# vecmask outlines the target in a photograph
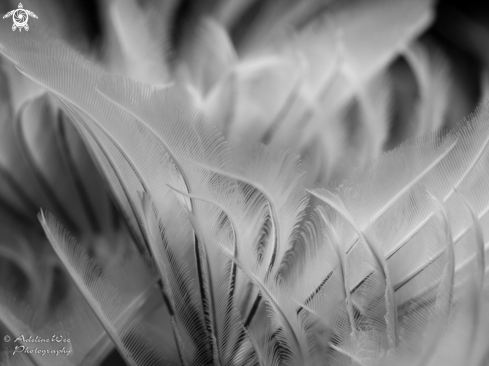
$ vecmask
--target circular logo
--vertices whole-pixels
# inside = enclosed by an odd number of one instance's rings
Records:
[[[15,25],[19,28],[22,28],[27,24],[28,20],[28,14],[26,10],[20,8],[16,10],[15,11],[13,15],[13,21]]]
[[[9,342],[11,338],[7,335],[4,337],[4,341],[6,342]]]

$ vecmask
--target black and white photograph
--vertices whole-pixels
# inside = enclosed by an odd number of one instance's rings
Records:
[[[0,0],[0,343],[0,366],[489,366],[489,162],[489,1],[481,0],[25,0]]]

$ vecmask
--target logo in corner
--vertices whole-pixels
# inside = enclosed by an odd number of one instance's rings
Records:
[[[12,30],[14,31],[18,28],[20,33],[22,29],[23,27],[27,32],[29,29],[28,22],[29,16],[30,16],[37,19],[39,17],[32,12],[28,10],[24,9],[22,3],[19,3],[18,8],[13,10],[9,12],[3,16],[3,19],[13,16],[13,21]]]

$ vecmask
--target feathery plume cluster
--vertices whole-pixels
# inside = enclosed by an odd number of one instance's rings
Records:
[[[421,36],[434,17],[434,4],[427,0],[405,0],[269,2],[235,1],[194,6],[172,35],[169,23],[178,6],[172,1],[141,6],[130,0],[103,3],[107,39],[106,52],[99,58],[78,52],[40,27],[20,34],[0,23],[0,51],[2,58],[0,98],[0,328],[16,340],[5,346],[1,365],[102,365],[114,349],[123,363],[134,366],[184,365],[487,365],[489,358],[489,306],[486,281],[486,248],[489,199],[489,107],[483,104],[473,115],[455,126],[454,120],[471,108],[471,98],[458,100],[448,60]],[[32,343],[19,335],[69,339],[60,355],[56,342]],[[402,75],[407,72],[416,84],[416,98],[407,97]],[[158,14],[166,14],[153,30],[148,26]],[[255,15],[248,25],[243,19],[254,9]],[[37,346],[41,352],[19,352]]]

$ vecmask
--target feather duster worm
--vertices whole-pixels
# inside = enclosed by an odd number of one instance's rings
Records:
[[[407,142],[331,193],[321,188],[309,191],[320,203],[304,217],[308,199],[302,169],[294,155],[262,146],[251,149],[230,149],[217,129],[208,124],[195,106],[192,96],[181,86],[153,87],[101,71],[64,46],[38,35],[28,39],[4,32],[1,38],[1,51],[24,74],[48,90],[54,96],[92,150],[141,245],[140,255],[129,258],[123,270],[104,271],[86,255],[85,248],[71,238],[50,214],[42,213],[39,218],[53,247],[96,317],[126,362],[131,365],[190,364],[242,365],[397,364],[402,363],[439,364],[447,352],[455,353],[450,361],[467,354],[472,365],[484,364],[488,350],[481,340],[485,331],[485,245],[488,197],[489,126],[486,106],[445,136],[432,136]],[[157,307],[168,322],[151,338],[135,319],[135,308],[145,317],[157,310],[137,307],[148,292],[157,292],[165,307]],[[472,341],[453,345],[456,329],[462,329]]]
[[[71,334],[73,356],[45,358],[38,355],[11,355],[5,359],[5,365],[91,365],[100,363],[102,355],[114,346],[128,365],[324,365],[457,364],[485,365],[488,358],[487,337],[486,258],[489,145],[489,129],[487,105],[449,132],[411,140],[336,187],[307,189],[306,173],[295,153],[270,146],[232,143],[233,131],[222,125],[220,130],[211,122],[227,121],[226,98],[234,77],[254,79],[255,73],[270,79],[255,90],[275,97],[264,110],[253,100],[254,84],[241,81],[254,117],[265,115],[271,125],[247,141],[269,142],[276,138],[275,111],[279,116],[292,99],[315,95],[325,82],[333,82],[340,91],[338,105],[354,97],[363,112],[368,137],[365,151],[379,152],[385,142],[384,110],[375,106],[387,104],[382,79],[371,79],[396,53],[394,45],[399,45],[421,81],[426,79],[433,64],[418,46],[405,46],[422,25],[411,28],[408,23],[399,33],[385,34],[375,54],[361,47],[349,47],[349,34],[362,24],[361,15],[351,28],[330,36],[341,52],[320,80],[305,78],[292,59],[275,56],[258,57],[221,84],[213,64],[197,63],[191,49],[181,48],[183,63],[174,84],[153,86],[108,73],[42,32],[26,36],[6,31],[0,32],[0,51],[22,73],[45,89],[68,117],[90,151],[125,216],[136,245],[112,266],[101,266],[63,226],[73,231],[80,220],[58,222],[55,216],[65,217],[58,209],[42,210],[38,217],[48,239],[77,289],[58,322],[52,321],[32,330],[31,312],[4,294],[0,299],[1,320],[13,334],[35,331],[44,336],[54,331]],[[203,26],[203,45],[211,45],[216,38],[227,47],[204,47],[220,65],[231,65],[237,58],[220,26],[208,21]],[[448,97],[433,97],[434,109],[417,108],[417,118],[441,126],[444,117],[439,114]],[[240,40],[237,55],[269,47],[267,36],[259,40],[252,31],[247,39]],[[430,18],[422,0],[410,9],[423,25]],[[371,11],[377,16],[383,15],[385,1],[375,1]],[[432,100],[431,83],[420,85],[425,100]],[[236,9],[221,7],[222,14],[231,23]],[[444,70],[429,76],[443,84]],[[364,14],[361,1],[350,15]],[[38,99],[32,105],[42,110],[46,99]],[[112,9],[114,19],[120,19],[125,13]],[[281,34],[281,21],[277,21],[274,34]],[[129,75],[145,80],[146,75],[135,72]],[[163,67],[158,75],[164,80],[168,71]],[[307,57],[308,67],[314,67],[313,56]],[[130,38],[121,50],[131,49]],[[391,2],[393,8],[407,2]],[[399,18],[378,18],[389,22]],[[247,120],[239,126],[248,129]]]

